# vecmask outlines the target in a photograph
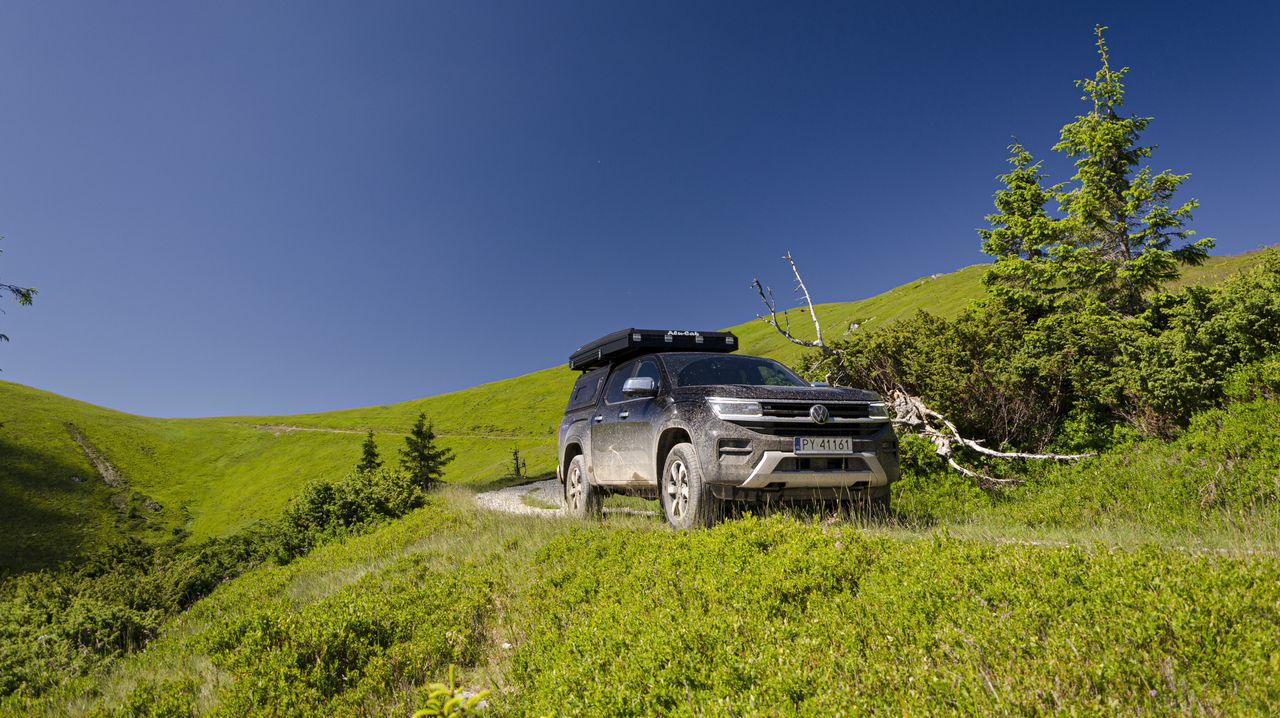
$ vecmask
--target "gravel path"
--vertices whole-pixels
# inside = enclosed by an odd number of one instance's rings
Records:
[[[508,513],[549,518],[557,518],[566,516],[563,506],[563,488],[557,479],[553,478],[492,491],[480,493],[475,496],[475,503],[483,508]],[[605,514],[614,514],[653,517],[659,516],[656,512],[624,508],[616,508],[611,507],[602,509]],[[553,505],[558,508],[540,508],[544,505]],[[533,505],[526,503],[526,496]]]
[[[475,498],[477,505],[487,509],[509,513],[551,518],[564,516],[561,485],[557,479],[551,479],[530,483],[477,494]],[[527,504],[522,498],[527,496],[535,503],[553,505],[560,508],[541,508]]]

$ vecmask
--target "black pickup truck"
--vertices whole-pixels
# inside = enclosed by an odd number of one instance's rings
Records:
[[[558,473],[569,514],[584,517],[599,514],[605,494],[620,493],[659,499],[668,522],[679,529],[711,525],[723,513],[726,503],[837,502],[862,505],[882,513],[889,509],[889,485],[899,477],[898,444],[883,401],[873,392],[808,383],[774,359],[732,354],[739,342],[732,333],[625,329],[585,345],[570,356],[569,368],[583,372],[574,385],[558,435]]]

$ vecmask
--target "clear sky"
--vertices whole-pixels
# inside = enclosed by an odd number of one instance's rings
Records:
[[[1085,108],[1071,82],[1096,70],[1092,26],[1107,23],[1115,62],[1130,66],[1128,108],[1157,118],[1146,138],[1160,145],[1153,165],[1194,173],[1185,193],[1203,200],[1195,226],[1230,254],[1279,241],[1280,6],[1274,3],[1017,3],[502,2],[66,2],[4,0],[0,13],[0,280],[39,287],[35,307],[1,303],[0,377],[120,409],[161,416],[299,412],[386,403],[454,390],[563,363],[574,347],[623,326],[715,328],[750,319],[759,307],[748,283],[757,274],[779,289],[790,285],[780,254],[793,251],[819,301],[861,299],[920,276],[982,261],[978,236],[1012,134],[1046,157],[1060,126]],[[1059,180],[1071,173],[1053,157],[1047,165]]]

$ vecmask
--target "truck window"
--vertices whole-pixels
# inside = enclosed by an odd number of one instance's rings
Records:
[[[577,380],[571,392],[568,407],[568,411],[594,405],[599,397],[601,386],[607,372],[607,366],[583,374]]]
[[[635,368],[635,361],[621,366],[611,377],[608,386],[606,397],[606,402],[612,404],[620,403],[626,400],[623,390],[625,380],[631,376]]]
[[[651,359],[648,359],[641,362],[634,376],[635,378],[644,377],[648,377],[653,379],[656,386],[661,386],[662,382],[661,370],[658,366],[657,362]]]

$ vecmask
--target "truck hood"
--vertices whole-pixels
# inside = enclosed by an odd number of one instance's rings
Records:
[[[709,397],[737,398],[759,400],[796,400],[820,402],[859,401],[880,401],[879,395],[868,390],[834,387],[797,387],[726,384],[683,387],[672,390],[671,398],[676,401],[692,401]]]

